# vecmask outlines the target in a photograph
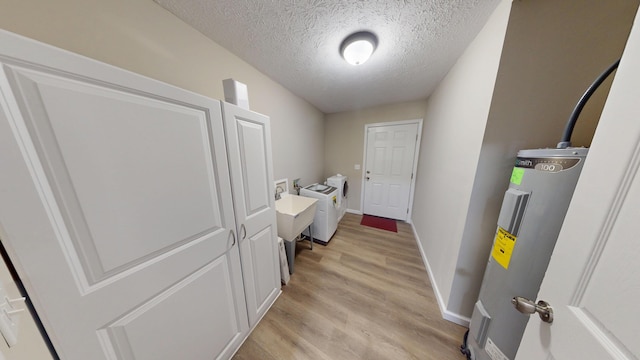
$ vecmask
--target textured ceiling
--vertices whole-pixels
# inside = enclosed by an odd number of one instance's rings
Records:
[[[455,62],[485,23],[499,0],[224,0],[153,0],[187,23],[326,113],[330,113],[392,103],[426,98]],[[339,55],[339,45],[345,37],[358,30],[370,30],[378,36],[379,44],[371,59],[361,66],[348,65]]]

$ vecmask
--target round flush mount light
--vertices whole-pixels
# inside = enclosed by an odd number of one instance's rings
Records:
[[[351,34],[342,41],[340,48],[340,52],[345,61],[352,65],[360,65],[367,61],[375,50],[378,42],[376,35],[368,31],[362,31]]]

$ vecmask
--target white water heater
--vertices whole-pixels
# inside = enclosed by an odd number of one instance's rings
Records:
[[[471,360],[513,360],[517,351],[529,317],[517,311],[512,302],[513,297],[536,298],[588,151],[585,147],[584,148],[519,150],[508,189],[505,194],[498,220],[494,243],[484,276],[479,298],[474,307],[466,344]]]

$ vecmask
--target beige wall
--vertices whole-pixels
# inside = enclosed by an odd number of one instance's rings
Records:
[[[223,99],[222,79],[233,78],[248,85],[250,109],[271,116],[273,146],[274,178],[297,177],[310,180],[322,178],[324,115],[314,107],[186,24],[150,0],[61,0],[53,1],[31,0],[0,0],[0,28],[7,30],[178,86],[217,99]]]
[[[573,0],[569,1],[540,0],[536,1],[514,1],[510,17],[490,111],[474,181],[470,204],[458,255],[447,310],[469,317],[479,293],[482,277],[493,241],[499,209],[508,184],[517,151],[525,148],[555,147],[561,137],[566,121],[577,101],[592,81],[608,66],[621,56],[638,6],[638,0],[619,0],[603,2],[596,0]],[[607,81],[589,102],[578,121],[573,139],[574,146],[588,146],[591,142],[611,81]]]
[[[511,4],[511,0],[502,0],[485,26],[459,59],[428,100],[423,131],[412,220],[429,267],[433,287],[446,318],[456,321],[455,314],[448,314],[446,308],[455,274],[455,266],[460,246],[478,159],[488,115]]]
[[[365,123],[366,124],[407,120],[422,119],[426,108],[426,101],[413,101],[364,109],[362,110],[330,114],[326,115],[324,146],[325,144],[324,180],[328,177],[338,173],[348,176],[349,190],[348,209],[355,212],[361,212],[362,168],[363,168]],[[353,169],[356,164],[360,164],[360,170]]]

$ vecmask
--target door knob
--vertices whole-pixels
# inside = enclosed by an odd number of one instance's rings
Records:
[[[531,300],[521,297],[517,296],[512,298],[511,302],[518,311],[522,313],[527,315],[532,314],[537,312],[542,320],[543,321],[549,323],[553,323],[553,310],[551,306],[545,301],[541,300],[535,303]]]
[[[371,173],[369,172],[371,171],[366,171],[367,174]]]
[[[370,178],[368,177],[366,177],[367,182]]]

